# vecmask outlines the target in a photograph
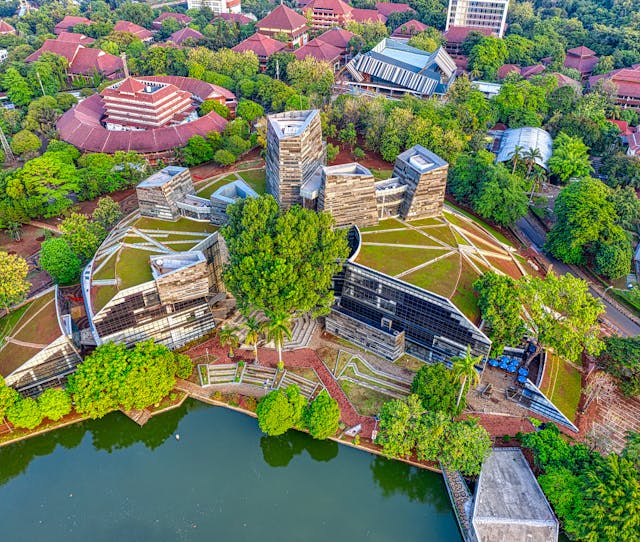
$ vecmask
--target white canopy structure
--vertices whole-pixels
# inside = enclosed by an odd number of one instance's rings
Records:
[[[526,152],[530,149],[539,149],[541,157],[535,159],[536,164],[548,171],[548,161],[552,154],[552,147],[553,141],[551,135],[546,131],[540,128],[534,127],[522,127],[520,128],[509,129],[504,132],[496,160],[497,163],[511,160],[516,147],[520,147],[522,153]]]

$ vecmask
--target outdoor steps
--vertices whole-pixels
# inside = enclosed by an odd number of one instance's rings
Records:
[[[123,410],[120,411],[136,423],[141,426],[145,425],[150,418],[151,418],[151,414],[149,410],[145,409],[140,410],[132,409],[127,411]]]
[[[397,399],[405,399],[408,394],[395,392],[386,388],[367,383],[367,382],[350,377],[347,376],[340,377],[340,381],[347,381],[357,385],[388,396]]]

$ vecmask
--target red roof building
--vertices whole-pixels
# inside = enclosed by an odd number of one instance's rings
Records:
[[[220,13],[216,18],[222,19],[228,22],[234,22],[241,25],[246,24],[250,24],[254,20],[240,13]]]
[[[499,68],[497,74],[498,79],[504,79],[508,75],[512,73],[516,73],[523,77],[523,78],[528,79],[533,76],[541,74],[547,68],[541,64],[523,67],[513,64],[505,64]]]
[[[356,35],[344,29],[336,28],[332,29],[327,31],[320,35],[316,39],[324,42],[344,50],[346,52],[349,46],[349,41]]]
[[[96,40],[85,35],[80,33],[67,32],[63,32],[58,35],[55,41],[74,43],[84,45],[89,45],[95,42]]]
[[[390,14],[394,13],[415,12],[409,5],[405,3],[385,2],[377,2],[374,8],[388,18]]]
[[[0,19],[0,35],[14,34],[15,35],[17,33],[15,28],[4,20]]]
[[[582,87],[581,83],[569,77],[564,74],[557,72],[550,74],[555,76],[558,83],[558,87],[570,86],[578,92],[582,93]]]
[[[129,77],[123,81],[105,88],[101,94],[105,111],[105,122],[108,128],[117,129],[113,127],[155,128],[164,126],[185,120],[195,109],[190,92],[181,90],[169,83],[162,83]]]
[[[294,52],[296,59],[303,60],[309,56],[313,57],[317,60],[327,62],[332,65],[335,72],[340,68],[343,55],[343,50],[319,39],[312,40],[304,46]]]
[[[198,31],[189,27],[184,28],[179,30],[170,35],[167,41],[175,43],[177,45],[181,45],[188,40],[197,41],[205,37],[204,35]]]
[[[270,37],[274,37],[279,34],[284,34],[289,38],[288,45],[291,47],[300,47],[307,43],[308,39],[307,26],[307,21],[305,17],[285,5],[280,4],[271,12],[265,17],[256,23],[256,30],[260,33]]]
[[[94,24],[94,22],[84,17],[76,16],[65,16],[62,21],[56,24],[54,28],[54,33],[58,35],[63,32],[67,32],[72,30],[74,26],[81,24],[89,25]]]
[[[396,28],[391,35],[392,38],[400,38],[409,39],[415,35],[428,29],[429,27],[423,23],[415,19],[406,22]]]
[[[192,19],[191,17],[183,14],[178,13],[166,12],[162,12],[153,22],[153,27],[156,29],[160,29],[164,20],[170,18],[174,19],[182,25],[186,26],[191,23]]]
[[[136,24],[132,23],[128,21],[117,21],[114,26],[114,32],[125,32],[130,33],[134,35],[139,38],[143,42],[149,42],[153,40],[153,33],[145,28]]]
[[[341,0],[312,0],[304,8],[305,13],[311,11],[312,27],[316,29],[327,29],[335,27],[343,27],[352,19],[351,15],[353,8]]]
[[[256,33],[251,36],[231,49],[236,52],[242,52],[251,51],[255,53],[259,61],[261,70],[264,72],[266,69],[266,65],[269,57],[274,54],[283,50],[286,49],[286,44],[260,33]]]
[[[96,94],[86,99],[62,115],[57,124],[61,139],[86,152],[101,152],[112,154],[118,151],[135,151],[144,155],[150,163],[156,163],[160,160],[171,161],[175,158],[174,150],[186,145],[189,138],[195,135],[205,136],[212,131],[222,132],[227,121],[213,111],[202,117],[189,121],[170,123],[160,127],[147,128],[143,132],[139,129],[127,129],[109,130],[100,120],[108,113],[102,95]],[[173,76],[152,76],[143,78],[139,81],[153,85],[163,85],[171,90],[177,89],[177,93],[186,92],[191,95],[191,102],[200,102],[213,99],[222,103],[234,110],[237,103],[234,95],[225,89],[192,78]],[[140,91],[136,81],[124,88],[129,95],[122,97],[133,98],[131,106],[141,105],[135,97]]]
[[[627,138],[628,147],[627,154],[629,156],[640,156],[640,132],[639,134],[637,126],[635,129],[630,129],[631,131]]]
[[[593,86],[601,79],[607,79],[616,85],[616,103],[624,108],[630,108],[640,110],[640,65],[636,68],[626,68],[613,71],[608,74],[589,77],[589,86]]]
[[[508,74],[515,73],[520,74],[520,67],[514,64],[504,64],[498,69],[497,74],[497,79],[501,80],[507,77]]]
[[[363,23],[380,22],[385,23],[387,19],[383,14],[378,11],[374,9],[367,9],[353,8],[351,12],[351,20],[355,21],[359,23]]]
[[[567,52],[564,63],[565,68],[575,69],[581,73],[582,80],[586,80],[591,74],[599,60],[594,51],[584,46],[579,47],[567,50]]]
[[[121,58],[98,49],[89,48],[79,43],[58,38],[59,39],[46,39],[41,48],[30,55],[24,61],[28,63],[36,61],[44,52],[50,52],[62,56],[67,59],[67,74],[71,79],[82,78],[87,80],[97,74],[107,79],[115,79],[123,76],[123,67]]]
[[[448,30],[443,35],[446,44],[445,47],[446,51],[451,55],[461,55],[462,52],[461,48],[462,44],[471,32],[479,32],[486,36],[490,36],[492,32],[490,28],[466,26],[450,26]]]

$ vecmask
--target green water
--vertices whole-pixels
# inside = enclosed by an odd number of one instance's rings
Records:
[[[254,419],[231,411],[188,400],[181,408],[154,418],[142,429],[118,413],[101,420],[82,423],[0,449],[0,504],[1,540],[10,542],[33,541],[226,541],[320,541],[428,542],[461,540],[441,476],[329,442],[316,441],[295,431],[276,438],[262,436]]]

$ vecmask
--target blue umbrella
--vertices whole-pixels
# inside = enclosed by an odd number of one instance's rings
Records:
[[[516,371],[516,367],[512,365],[509,365],[507,369],[509,373],[515,373]]]
[[[499,366],[501,369],[505,369],[506,371],[507,367],[507,363],[503,361],[502,360],[499,364]]]
[[[528,369],[523,367],[518,370],[519,375],[526,376],[528,375]]]
[[[505,364],[509,363],[510,359],[508,356],[504,355],[502,356],[501,357],[501,362],[505,363]]]
[[[523,384],[526,383],[527,379],[525,376],[521,375],[517,377],[518,382],[523,383]]]

